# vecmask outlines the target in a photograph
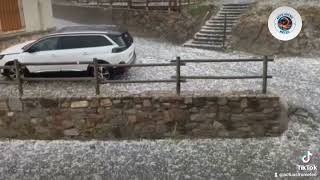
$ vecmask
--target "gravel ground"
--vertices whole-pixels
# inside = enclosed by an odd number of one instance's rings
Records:
[[[159,140],[155,141],[51,141],[32,141],[4,140],[0,141],[0,179],[117,179],[269,179],[273,179],[276,173],[297,172],[295,164],[303,164],[298,158],[309,149],[314,155],[311,164],[320,165],[320,58],[276,58],[274,63],[270,63],[269,73],[275,77],[269,81],[269,90],[279,94],[292,108],[290,119],[289,130],[280,137],[270,138],[246,139]],[[137,61],[141,63],[168,62],[178,56],[184,58],[240,58],[253,57],[250,55],[237,52],[227,53],[187,48],[167,43],[157,39],[136,38]],[[57,82],[42,83],[26,83],[24,87],[26,96],[79,96],[94,95],[93,83]],[[182,75],[246,75],[261,74],[261,63],[220,63],[218,64],[190,64],[182,68]],[[183,84],[182,91],[197,91],[208,90],[215,91],[252,90],[259,90],[261,86],[261,80],[234,80],[226,81],[196,80]],[[132,85],[103,85],[101,89],[104,95],[134,94],[150,90],[165,90],[174,91],[174,84],[152,84],[140,85],[134,84]],[[143,79],[168,78],[175,73],[174,68],[133,68],[119,79]],[[17,96],[17,90],[15,86],[8,86],[0,85],[0,96]],[[317,179],[315,176],[309,179]],[[88,89],[84,93],[83,89]]]

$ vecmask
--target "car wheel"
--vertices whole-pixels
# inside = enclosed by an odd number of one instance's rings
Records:
[[[103,67],[98,67],[98,76],[100,80],[108,80],[112,78],[113,70],[112,72],[111,68]],[[89,75],[94,76],[94,69],[93,67],[89,67],[88,69]],[[106,62],[99,62],[99,64],[109,64]]]
[[[99,67],[98,70],[98,75],[99,79],[104,80],[109,80],[111,77],[111,73],[109,69],[110,68],[104,67]]]
[[[4,76],[10,79],[15,79],[16,77],[16,69],[4,69],[3,73],[1,74]],[[23,74],[25,74],[29,71],[26,69],[27,70],[21,69],[20,71],[20,75],[23,76],[25,75]],[[11,62],[7,62],[9,63],[5,64],[5,66],[11,66],[15,63]]]

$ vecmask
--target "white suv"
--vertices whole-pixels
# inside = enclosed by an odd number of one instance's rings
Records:
[[[99,59],[99,63],[114,64],[130,64],[134,63],[136,57],[133,39],[127,31],[115,26],[104,26],[75,26],[62,28],[54,33],[41,38],[35,41],[31,41],[16,45],[5,50],[0,53],[0,66],[12,65],[14,60],[16,59],[21,63],[54,63],[77,62],[73,65],[55,65],[33,66],[26,66],[23,73],[53,72],[60,71],[87,71],[91,74],[93,69],[86,64],[81,64],[81,62],[86,62],[91,61],[95,58]],[[99,68],[99,75],[109,79],[111,73],[118,69],[110,68]],[[15,76],[15,70],[1,70],[1,73],[5,76]]]

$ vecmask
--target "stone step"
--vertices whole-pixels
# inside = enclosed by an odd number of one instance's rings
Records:
[[[239,14],[244,13],[248,10],[240,10],[242,11],[235,10],[237,11],[233,10],[222,10],[217,13],[241,13]]]
[[[242,10],[243,9],[247,9],[251,7],[249,6],[222,6],[221,9],[241,9]]]
[[[226,15],[224,14],[231,15],[239,15],[245,13],[243,12],[232,12],[220,11],[220,13],[219,11],[217,15]]]
[[[201,30],[208,30],[217,31],[215,30],[221,31],[219,30],[223,31],[224,29],[224,27],[213,27],[203,26],[202,25]],[[226,30],[228,32],[230,32],[232,29],[232,27],[227,27]]]
[[[198,36],[194,37],[194,40],[198,41],[202,41],[217,42],[222,42],[223,41],[223,37],[215,37],[211,38],[205,37],[196,37]]]
[[[205,25],[209,27],[224,27],[225,25],[224,23],[214,23],[206,22]],[[236,23],[231,22],[231,23],[226,22],[226,25],[227,29],[229,27],[233,27]]]
[[[239,18],[241,15],[242,14],[217,14],[216,17],[224,18],[225,16],[226,15],[227,18]]]
[[[216,30],[212,31],[212,30],[201,29],[199,32],[204,34],[208,34],[213,35],[219,34],[223,35],[224,33],[224,31],[222,30]],[[231,31],[226,31],[226,33],[227,35],[231,33]]]
[[[184,46],[189,47],[207,49],[214,49],[219,50],[223,49],[223,43],[225,35],[229,35],[232,31],[233,26],[237,23],[241,15],[246,12],[246,11],[250,6],[250,4],[241,4],[232,3],[228,4],[224,4],[220,10],[217,15],[213,16],[208,20],[206,22],[201,28],[201,30],[194,35],[193,39],[184,44]]]
[[[195,44],[206,45],[210,45],[221,46],[223,45],[223,41],[202,41],[194,40],[190,43]]]
[[[200,41],[194,40],[190,43],[194,44],[207,45],[221,46],[224,44],[221,42],[217,42],[213,41],[207,42],[209,41]]]
[[[233,3],[229,3],[227,4],[222,4],[222,7],[247,7],[251,6],[251,3],[238,3],[240,4]]]
[[[216,16],[212,18],[209,19],[212,20],[224,20],[224,16]],[[239,18],[239,16],[227,16],[227,20],[238,20]]]
[[[238,18],[239,19],[242,14],[238,15],[233,15],[227,14],[226,16],[227,22],[229,20],[233,20],[228,18],[230,18],[230,17],[234,18]],[[224,21],[225,15],[224,14],[218,14],[217,17],[223,18]]]
[[[187,43],[183,45],[186,47],[198,48],[202,49],[215,50],[221,50],[223,49],[222,45],[216,45],[200,44],[196,44],[188,43],[187,45]]]
[[[220,9],[220,11],[231,12],[246,12],[248,9],[249,8],[237,9],[223,8],[225,9]]]
[[[227,9],[231,10],[236,9],[237,10],[248,9],[251,7],[249,6],[222,6],[221,9]]]
[[[240,11],[246,10],[249,8],[247,7],[232,7],[224,6],[220,9],[223,10],[242,10]]]
[[[213,24],[215,24],[218,23],[216,24],[224,23],[224,19],[220,19],[222,20],[207,20],[206,22]],[[230,24],[234,24],[238,22],[238,18],[237,20],[233,19],[226,19],[226,22]]]
[[[223,38],[224,35],[220,33],[218,34],[204,33],[199,32],[195,34],[195,37],[199,37],[210,38]]]
[[[219,28],[217,29],[222,28],[226,27],[225,26],[224,24],[220,23],[219,24],[217,23],[218,24],[207,23],[201,27],[210,28]],[[228,24],[227,22],[226,26],[227,30],[228,28],[232,28],[234,24],[229,24],[231,23]]]

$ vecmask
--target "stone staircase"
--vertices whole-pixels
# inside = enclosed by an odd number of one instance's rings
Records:
[[[184,44],[184,46],[205,49],[221,50],[224,49],[224,44],[226,41],[227,36],[231,33],[233,27],[238,21],[241,15],[247,11],[251,4],[252,3],[230,3],[228,4],[223,4],[221,8],[217,14],[213,16],[208,20],[206,21],[205,25],[202,26],[200,31],[196,33],[192,39]],[[226,28],[225,25],[225,20],[226,22]]]

